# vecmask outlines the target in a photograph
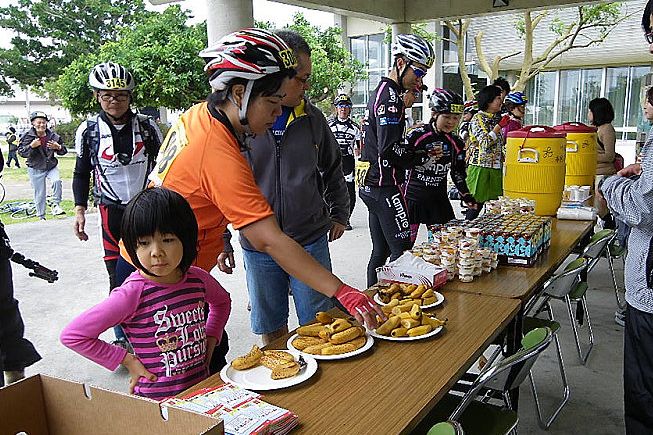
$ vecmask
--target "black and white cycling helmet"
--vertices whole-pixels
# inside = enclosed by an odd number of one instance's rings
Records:
[[[434,112],[439,113],[462,114],[464,109],[464,102],[462,97],[457,93],[441,88],[436,88],[429,97],[429,106]]]
[[[350,97],[346,94],[339,94],[334,100],[333,104],[336,106],[342,105],[347,106],[352,106],[352,101]]]
[[[96,90],[132,91],[135,86],[135,82],[131,73],[124,67],[118,63],[110,62],[106,62],[94,66],[89,75],[89,83],[92,88]]]
[[[266,30],[255,28],[248,28],[237,31],[225,36],[213,45],[203,50],[199,54],[206,62],[205,70],[209,75],[209,83],[215,91],[225,90],[232,80],[238,78],[247,80],[243,101],[239,110],[239,118],[242,125],[247,129],[248,122],[246,117],[247,109],[254,81],[263,77],[280,72],[287,72],[289,77],[293,75],[298,64],[292,49],[278,36]]]
[[[435,53],[431,43],[419,36],[412,34],[398,34],[392,46],[392,56],[403,56],[410,61],[424,65],[430,69],[434,63],[435,57]]]

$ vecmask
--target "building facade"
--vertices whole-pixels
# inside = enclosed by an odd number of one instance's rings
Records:
[[[652,59],[640,27],[641,12],[646,4],[645,0],[622,2],[622,12],[627,18],[614,28],[603,43],[586,48],[572,50],[562,55],[528,83],[525,92],[530,100],[526,123],[531,124],[554,125],[569,121],[587,122],[587,105],[591,99],[602,96],[608,98],[614,106],[616,115],[614,125],[621,140],[628,141],[635,139],[638,126],[642,129],[644,122],[641,109],[643,80],[651,70]],[[487,59],[518,53],[501,62],[500,72],[514,83],[523,62],[523,55],[520,51],[523,41],[517,29],[521,14],[503,14],[472,18],[464,43],[465,63],[475,88],[479,89],[487,83],[487,77],[478,65],[474,36],[483,31],[482,48]],[[369,94],[391,64],[390,47],[385,38],[386,24],[347,17],[347,34],[350,48],[355,57],[368,65],[369,78],[357,84],[352,90],[356,113],[362,113]],[[442,36],[435,46],[440,55],[436,57],[436,64],[424,81],[431,90],[434,86],[449,88],[463,94],[463,85],[460,77],[456,39],[442,22],[428,23],[428,29]],[[541,53],[557,36],[551,29],[552,24],[559,21],[568,22],[576,16],[576,7],[550,11],[540,24],[535,34],[534,54]],[[412,115],[416,119],[428,117],[427,102],[417,103]]]

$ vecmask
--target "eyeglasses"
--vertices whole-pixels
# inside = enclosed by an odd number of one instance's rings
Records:
[[[350,108],[351,110],[352,106],[353,105],[347,104],[337,104],[336,107],[339,108]]]
[[[653,44],[653,32],[649,32],[644,35],[645,37],[645,38],[649,44]]]
[[[417,78],[421,78],[425,76],[428,73],[425,70],[418,67],[417,67],[411,63],[409,65]]]
[[[117,95],[109,94],[103,94],[99,96],[102,101],[107,102],[114,100],[117,102],[124,102],[128,100],[129,98],[129,94],[115,94]]]

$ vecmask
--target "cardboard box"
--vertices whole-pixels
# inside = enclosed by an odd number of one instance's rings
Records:
[[[40,374],[0,389],[0,435],[24,434],[31,435],[132,434],[201,434],[216,435],[224,433],[222,421],[208,416],[172,408],[166,408],[163,415],[158,402],[121,393],[113,392],[75,382],[60,379]]]
[[[417,284],[422,284],[428,287],[435,289],[442,287],[447,281],[447,271],[414,255],[409,252],[405,252],[402,256],[387,264],[376,269],[378,282],[382,282]]]

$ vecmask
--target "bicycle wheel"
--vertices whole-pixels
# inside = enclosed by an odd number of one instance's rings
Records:
[[[11,218],[16,219],[24,219],[36,216],[36,206],[32,203],[27,203],[26,205],[19,209],[11,213]]]

